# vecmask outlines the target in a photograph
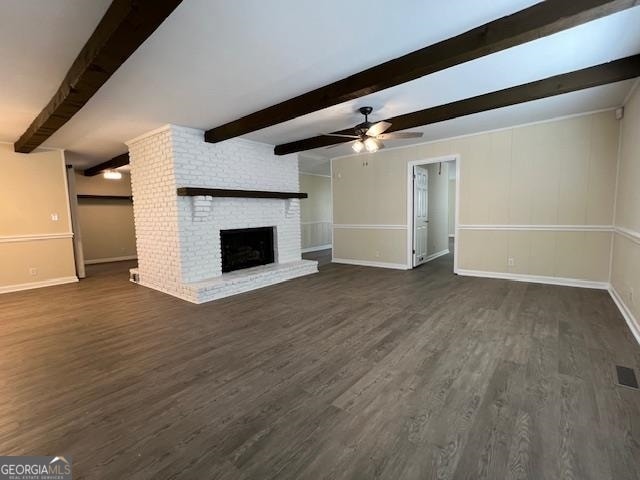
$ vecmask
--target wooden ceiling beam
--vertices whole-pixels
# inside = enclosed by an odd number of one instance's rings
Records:
[[[29,153],[40,145],[62,126],[87,103],[98,90],[146,39],[150,36],[183,0],[114,0],[91,36],[78,55],[53,97],[15,144],[14,148],[16,152]]]
[[[86,176],[94,176],[99,174],[107,170],[117,169],[118,168],[129,164],[129,153],[125,153],[111,159],[107,161],[97,165],[84,170],[83,173]]]
[[[488,23],[459,35],[386,62],[306,93],[209,130],[205,134],[205,141],[215,143],[288,121],[303,115],[358,98],[378,91],[402,84],[436,72],[580,25],[640,4],[640,0],[547,0],[520,11]]]
[[[625,80],[640,76],[640,54],[592,67],[501,90],[470,98],[386,119],[392,125],[385,133],[428,125],[464,116],[576,91]],[[323,136],[317,136],[276,146],[274,152],[277,156],[348,142],[346,138]],[[345,129],[333,133],[351,135],[355,133],[353,129]]]

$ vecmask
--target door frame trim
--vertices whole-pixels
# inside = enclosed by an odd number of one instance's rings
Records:
[[[430,157],[419,160],[415,160],[407,162],[407,187],[406,191],[407,209],[407,236],[406,263],[407,269],[413,269],[413,256],[414,218],[413,185],[413,174],[414,166],[421,165],[426,165],[436,163],[454,161],[456,162],[456,189],[455,196],[456,200],[455,211],[455,219],[454,258],[454,273],[458,272],[458,246],[459,236],[458,232],[459,222],[459,209],[461,158],[460,154],[450,154],[437,157]]]

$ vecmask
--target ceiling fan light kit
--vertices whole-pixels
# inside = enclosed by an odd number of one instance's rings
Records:
[[[371,154],[385,147],[383,140],[388,140],[414,138],[422,137],[423,132],[408,132],[384,133],[393,125],[385,121],[381,121],[373,124],[368,121],[368,116],[373,112],[373,107],[367,106],[359,108],[359,112],[366,118],[363,123],[357,125],[353,128],[355,135],[350,135],[334,133],[325,134],[323,135],[331,136],[354,139],[352,145],[354,152],[359,153],[365,150]],[[327,147],[330,148],[340,145],[338,144]]]
[[[364,144],[366,149],[368,153],[373,153],[379,150],[383,145],[378,143],[379,141],[374,138],[370,137],[369,137],[365,140]]]

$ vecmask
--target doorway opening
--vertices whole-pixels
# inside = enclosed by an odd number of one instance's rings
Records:
[[[457,269],[456,259],[458,235],[457,236],[460,162],[458,154],[408,162],[407,183],[407,224],[409,228],[407,238],[407,267],[412,269],[446,255],[453,255],[454,273]]]
[[[120,271],[124,273],[123,278],[127,279],[129,269],[137,265],[137,253],[130,174],[128,166],[96,175],[88,176],[68,166],[67,177],[69,199],[74,235],[74,253],[76,264],[76,272],[79,279],[106,271]]]

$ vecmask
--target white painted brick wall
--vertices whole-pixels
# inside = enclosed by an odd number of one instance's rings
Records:
[[[200,282],[198,288],[207,290],[201,283],[221,276],[220,230],[272,226],[276,229],[276,262],[280,264],[300,261],[300,200],[193,197],[178,197],[175,190],[180,187],[198,187],[298,192],[298,155],[274,156],[271,146],[240,139],[235,139],[216,144],[204,143],[203,131],[184,127],[167,126],[129,142],[140,281],[144,284],[192,301],[203,301],[203,295],[194,290],[193,283]],[[286,270],[280,269],[275,278],[286,277]],[[225,287],[225,293],[232,294],[234,289]],[[257,279],[255,285],[269,284]],[[250,289],[244,281],[242,291]]]

